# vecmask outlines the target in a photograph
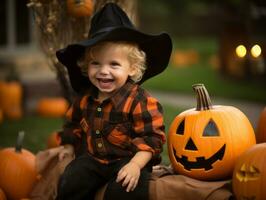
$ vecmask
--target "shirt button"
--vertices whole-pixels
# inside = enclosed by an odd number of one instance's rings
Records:
[[[97,146],[100,148],[102,148],[103,144],[102,143],[98,143]]]
[[[97,130],[95,131],[97,135],[100,134],[100,130]]]
[[[100,108],[99,106],[97,109],[98,112],[101,112],[102,110],[101,106]]]

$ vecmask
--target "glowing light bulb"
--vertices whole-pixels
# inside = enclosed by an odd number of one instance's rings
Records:
[[[258,44],[254,45],[251,49],[251,55],[255,58],[259,57],[260,56],[262,51],[260,46]]]
[[[241,58],[245,57],[247,53],[246,47],[243,45],[238,45],[235,50],[236,51],[236,55]]]

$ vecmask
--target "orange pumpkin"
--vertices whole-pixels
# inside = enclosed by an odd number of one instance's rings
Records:
[[[0,85],[0,107],[1,107],[4,114],[7,118],[14,119],[18,119],[22,117],[22,87],[20,83],[16,81],[12,81],[10,82],[1,82]]]
[[[246,116],[241,111],[234,107],[228,106],[212,106],[210,98],[206,89],[203,84],[197,84],[192,86],[197,95],[197,107],[192,109],[187,110],[176,116],[169,129],[168,142],[168,151],[171,163],[176,172],[198,179],[205,180],[217,180],[231,177],[233,170],[236,158],[251,146],[255,144],[255,135],[252,126]]]
[[[82,17],[91,16],[94,8],[94,5],[92,0],[67,0],[67,9],[69,14],[75,17]]]
[[[232,182],[233,184],[233,190],[235,195],[238,200],[244,199],[248,199],[265,200],[266,196],[266,189],[265,191],[266,185],[266,143],[262,143],[253,146],[240,156],[237,160],[234,170]]]
[[[56,97],[54,98],[46,98],[40,99],[40,100],[37,104],[37,113],[42,116],[49,117],[62,117],[66,113],[68,106],[68,105],[67,101],[63,98]]]
[[[5,148],[0,150],[0,186],[5,192],[8,199],[15,200],[23,198],[27,198],[36,180],[37,174],[35,167],[35,156],[29,151],[25,149],[22,149],[21,144],[24,136],[24,132],[20,132],[17,143],[15,148]]]
[[[0,200],[7,200],[6,196],[3,190],[0,188]]]
[[[266,142],[266,106],[261,113],[259,119],[257,126],[256,136],[257,140],[257,143],[261,143]]]
[[[3,113],[1,107],[0,110],[0,124],[3,120]]]
[[[51,134],[49,136],[47,140],[47,148],[54,148],[60,146],[61,140],[60,136],[58,135],[61,133],[56,131]]]
[[[192,49],[188,50],[184,50],[184,51],[176,49],[172,55],[171,62],[172,60],[173,66],[178,67],[182,67],[192,65],[198,63],[199,59],[199,53]]]

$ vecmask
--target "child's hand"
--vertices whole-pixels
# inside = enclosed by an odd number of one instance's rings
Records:
[[[127,186],[126,192],[132,191],[134,190],[138,183],[139,178],[140,174],[140,167],[137,163],[133,162],[130,162],[123,166],[118,173],[117,177],[116,182],[121,182],[119,181],[123,180],[122,187]]]
[[[69,156],[73,157],[74,155],[74,147],[71,145],[64,145],[64,148],[60,151],[58,156],[59,160],[60,161],[61,161],[65,158]]]

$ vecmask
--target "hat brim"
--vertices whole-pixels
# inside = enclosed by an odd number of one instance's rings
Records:
[[[88,89],[91,84],[88,78],[82,75],[80,68],[77,65],[77,61],[83,54],[86,48],[94,45],[102,41],[128,41],[137,43],[142,50],[146,53],[146,64],[147,68],[145,72],[143,77],[139,83],[140,84],[152,77],[164,71],[168,64],[171,55],[172,49],[172,42],[170,37],[167,33],[163,33],[156,35],[148,35],[134,29],[127,28],[121,27],[96,35],[92,38],[73,44],[69,45],[65,48],[57,51],[56,55],[59,61],[67,68],[69,76],[70,81],[73,89],[77,92],[81,92]]]

